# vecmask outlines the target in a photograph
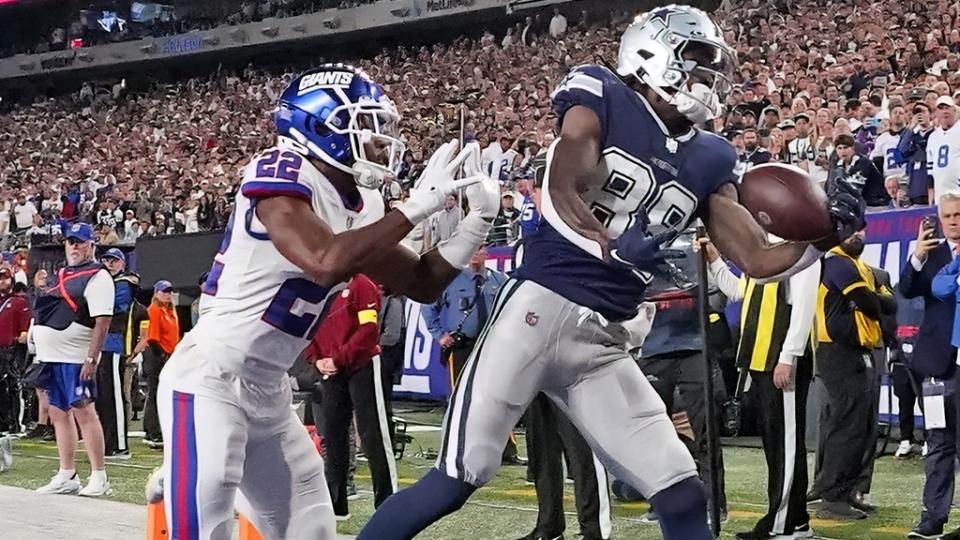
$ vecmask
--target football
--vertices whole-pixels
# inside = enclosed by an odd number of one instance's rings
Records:
[[[786,240],[809,242],[819,240],[834,232],[827,206],[827,196],[823,189],[802,169],[788,165],[771,163],[750,168],[743,176],[739,191],[740,203],[749,210],[756,220],[766,231]]]

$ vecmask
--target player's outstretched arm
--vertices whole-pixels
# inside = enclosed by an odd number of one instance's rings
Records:
[[[602,134],[600,121],[596,113],[584,106],[576,105],[564,113],[560,136],[548,152],[546,173],[540,208],[545,218],[566,238],[581,248],[599,258],[606,259],[609,253],[609,240],[606,229],[595,217],[581,197],[589,188],[604,181],[597,171],[601,155]]]
[[[736,187],[732,184],[725,184],[710,196],[706,221],[710,237],[722,253],[730,259],[748,275],[762,281],[778,280],[786,278],[802,270],[820,258],[824,252],[838,245],[856,231],[861,230],[865,223],[863,215],[865,207],[863,201],[851,186],[844,182],[838,182],[830,198],[829,211],[834,227],[834,234],[814,243],[792,242],[770,243],[764,230],[754,219],[748,210],[740,204]]]
[[[273,243],[284,257],[302,269],[321,285],[331,286],[344,281],[370,267],[372,261],[378,260],[385,252],[392,251],[413,227],[406,217],[400,212],[392,211],[379,220],[367,226],[335,234],[330,228],[313,210],[309,202],[291,197],[280,196],[260,200],[256,208],[257,216],[266,228]]]
[[[785,273],[796,265],[808,250],[809,244],[792,242],[770,243],[765,232],[746,208],[739,204],[738,194],[735,185],[727,183],[709,197],[709,212],[706,220],[709,236],[718,249],[746,274],[757,279],[774,277]],[[819,255],[803,265],[810,265]]]

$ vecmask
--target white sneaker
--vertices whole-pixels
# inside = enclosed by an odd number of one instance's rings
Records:
[[[47,494],[76,494],[81,489],[81,484],[76,474],[71,478],[64,478],[59,473],[54,475],[48,484],[37,489],[35,492]]]
[[[928,446],[927,442],[924,442],[922,449],[921,454],[922,457],[926,457],[928,453]]]
[[[912,454],[913,450],[913,446],[910,440],[902,440],[894,454],[894,458],[901,459],[908,457]]]
[[[162,470],[160,468],[156,468],[148,478],[145,488],[145,497],[148,503],[151,504],[157,503],[163,501],[164,497],[164,487]]]
[[[112,490],[109,482],[102,476],[98,478],[91,476],[88,481],[88,484],[80,490],[78,494],[81,496],[90,497],[97,497],[108,496],[112,494]]]
[[[11,437],[8,436],[0,438],[0,472],[3,472],[12,468],[13,462],[13,456],[12,452],[13,440]]]

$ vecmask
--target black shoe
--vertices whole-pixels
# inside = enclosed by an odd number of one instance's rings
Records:
[[[907,534],[907,538],[916,539],[930,539],[951,538],[955,539],[959,538],[957,530],[945,536],[943,534],[943,527],[928,523],[921,522],[916,526]]]
[[[806,494],[806,503],[813,503],[821,501],[822,497],[821,493],[813,491]]]
[[[563,540],[563,535],[551,536],[544,536],[534,532],[531,533],[517,540]]]
[[[35,424],[24,434],[22,438],[27,439],[37,439],[41,437],[44,432],[45,424]]]
[[[162,439],[156,438],[144,438],[144,444],[149,447],[153,449],[163,449],[163,443]]]
[[[116,461],[123,460],[129,460],[132,456],[128,449],[121,451],[117,450],[107,453],[104,457],[108,460],[112,460]]]
[[[44,428],[40,437],[44,441],[56,441],[55,428],[51,425],[44,425],[43,428]]]
[[[863,495],[858,493],[851,496],[847,501],[850,506],[856,509],[869,514],[876,512],[877,508],[875,505],[869,503],[864,501]]]
[[[822,519],[829,519],[841,521],[851,521],[864,519],[868,516],[866,513],[851,506],[847,503],[842,501],[837,501],[831,502],[824,500],[817,511],[816,516]]]
[[[750,531],[735,533],[735,538],[739,540],[768,540],[772,536],[768,533],[759,532],[755,530]]]

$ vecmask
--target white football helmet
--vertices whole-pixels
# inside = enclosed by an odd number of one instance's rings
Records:
[[[725,43],[722,30],[705,12],[689,6],[669,5],[640,15],[626,30],[622,36],[618,58],[617,72],[622,77],[633,76],[650,88],[692,122],[699,124],[720,116],[723,104],[733,88],[731,76],[736,66],[736,52]]]

